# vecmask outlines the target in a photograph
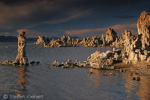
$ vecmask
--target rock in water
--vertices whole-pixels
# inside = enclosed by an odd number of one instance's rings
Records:
[[[114,69],[114,67],[110,67],[113,65],[114,57],[114,53],[111,51],[107,51],[106,53],[102,52],[104,53],[100,53],[99,51],[94,52],[96,53],[90,54],[92,55],[87,58],[87,62],[89,62],[91,67],[93,68],[100,69]]]
[[[13,65],[13,61],[5,60],[7,61],[2,62],[2,65]]]
[[[58,67],[62,67],[59,65],[61,65],[56,59],[53,63],[52,61],[52,65]]]
[[[18,54],[15,61],[15,64],[22,65],[27,65],[28,63],[28,59],[26,55],[26,40],[25,33],[23,30],[20,34],[19,32],[18,41]]]
[[[38,38],[36,42],[33,43],[36,45],[44,45],[45,42],[44,37],[45,36],[38,36]],[[47,40],[48,42],[48,39]]]

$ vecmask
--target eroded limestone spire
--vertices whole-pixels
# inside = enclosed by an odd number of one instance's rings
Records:
[[[142,50],[147,49],[148,46],[149,48],[150,44],[150,14],[148,12],[144,11],[143,11],[140,16],[140,17],[137,22],[138,35],[139,34],[143,35],[141,36],[142,46]]]
[[[106,32],[106,36],[105,40],[107,44],[110,44],[116,40],[117,36],[117,33],[113,30],[115,29],[108,28],[108,30]]]
[[[28,64],[28,59],[26,55],[26,38],[25,33],[23,30],[20,34],[19,32],[18,39],[18,54],[15,60],[16,65],[17,64],[26,65]]]

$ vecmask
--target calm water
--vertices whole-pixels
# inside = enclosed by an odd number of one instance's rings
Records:
[[[41,65],[32,66],[24,67],[18,67],[20,68],[9,66],[4,66],[0,65],[0,100],[8,97],[12,100],[17,96],[22,95],[21,100],[78,100],[136,100],[140,99],[145,100],[150,100],[150,77],[142,77],[141,81],[133,81],[131,76],[125,73],[121,73],[116,71],[105,71],[107,70],[102,71],[82,68],[64,69],[46,65],[45,63],[51,63],[55,60],[58,60],[60,62],[64,62],[70,59],[73,61],[77,60],[84,61],[92,53],[96,51],[96,48],[89,48],[79,47],[75,48],[71,47],[65,48],[44,48],[41,46],[35,46],[31,44],[33,43],[28,43],[27,48],[27,54],[29,61],[40,61]],[[0,43],[0,62],[7,60],[14,60],[17,54],[17,43]],[[114,76],[103,76],[104,73],[113,73],[117,74]],[[88,70],[93,70],[94,74],[88,76]],[[112,48],[101,48],[100,51],[106,51]],[[35,99],[34,95],[35,96],[40,98]],[[9,48],[5,48],[7,45]]]

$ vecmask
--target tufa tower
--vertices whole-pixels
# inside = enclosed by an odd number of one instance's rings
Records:
[[[26,38],[25,33],[23,30],[20,34],[19,32],[18,39],[18,54],[15,60],[15,64],[22,65],[28,65],[28,59],[26,55]]]

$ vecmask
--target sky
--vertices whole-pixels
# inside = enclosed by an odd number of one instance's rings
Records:
[[[84,37],[101,36],[101,35],[106,33],[106,32],[109,27],[114,29],[117,33],[119,36],[126,29],[130,31],[134,34],[138,34],[136,24],[141,12],[146,11],[150,12],[150,5],[149,7],[150,1],[148,0],[0,0],[0,36],[4,35],[5,36],[17,36],[19,31],[25,31],[27,37],[38,37],[39,35],[43,36],[54,37],[60,37],[63,35],[75,36],[80,37]]]

